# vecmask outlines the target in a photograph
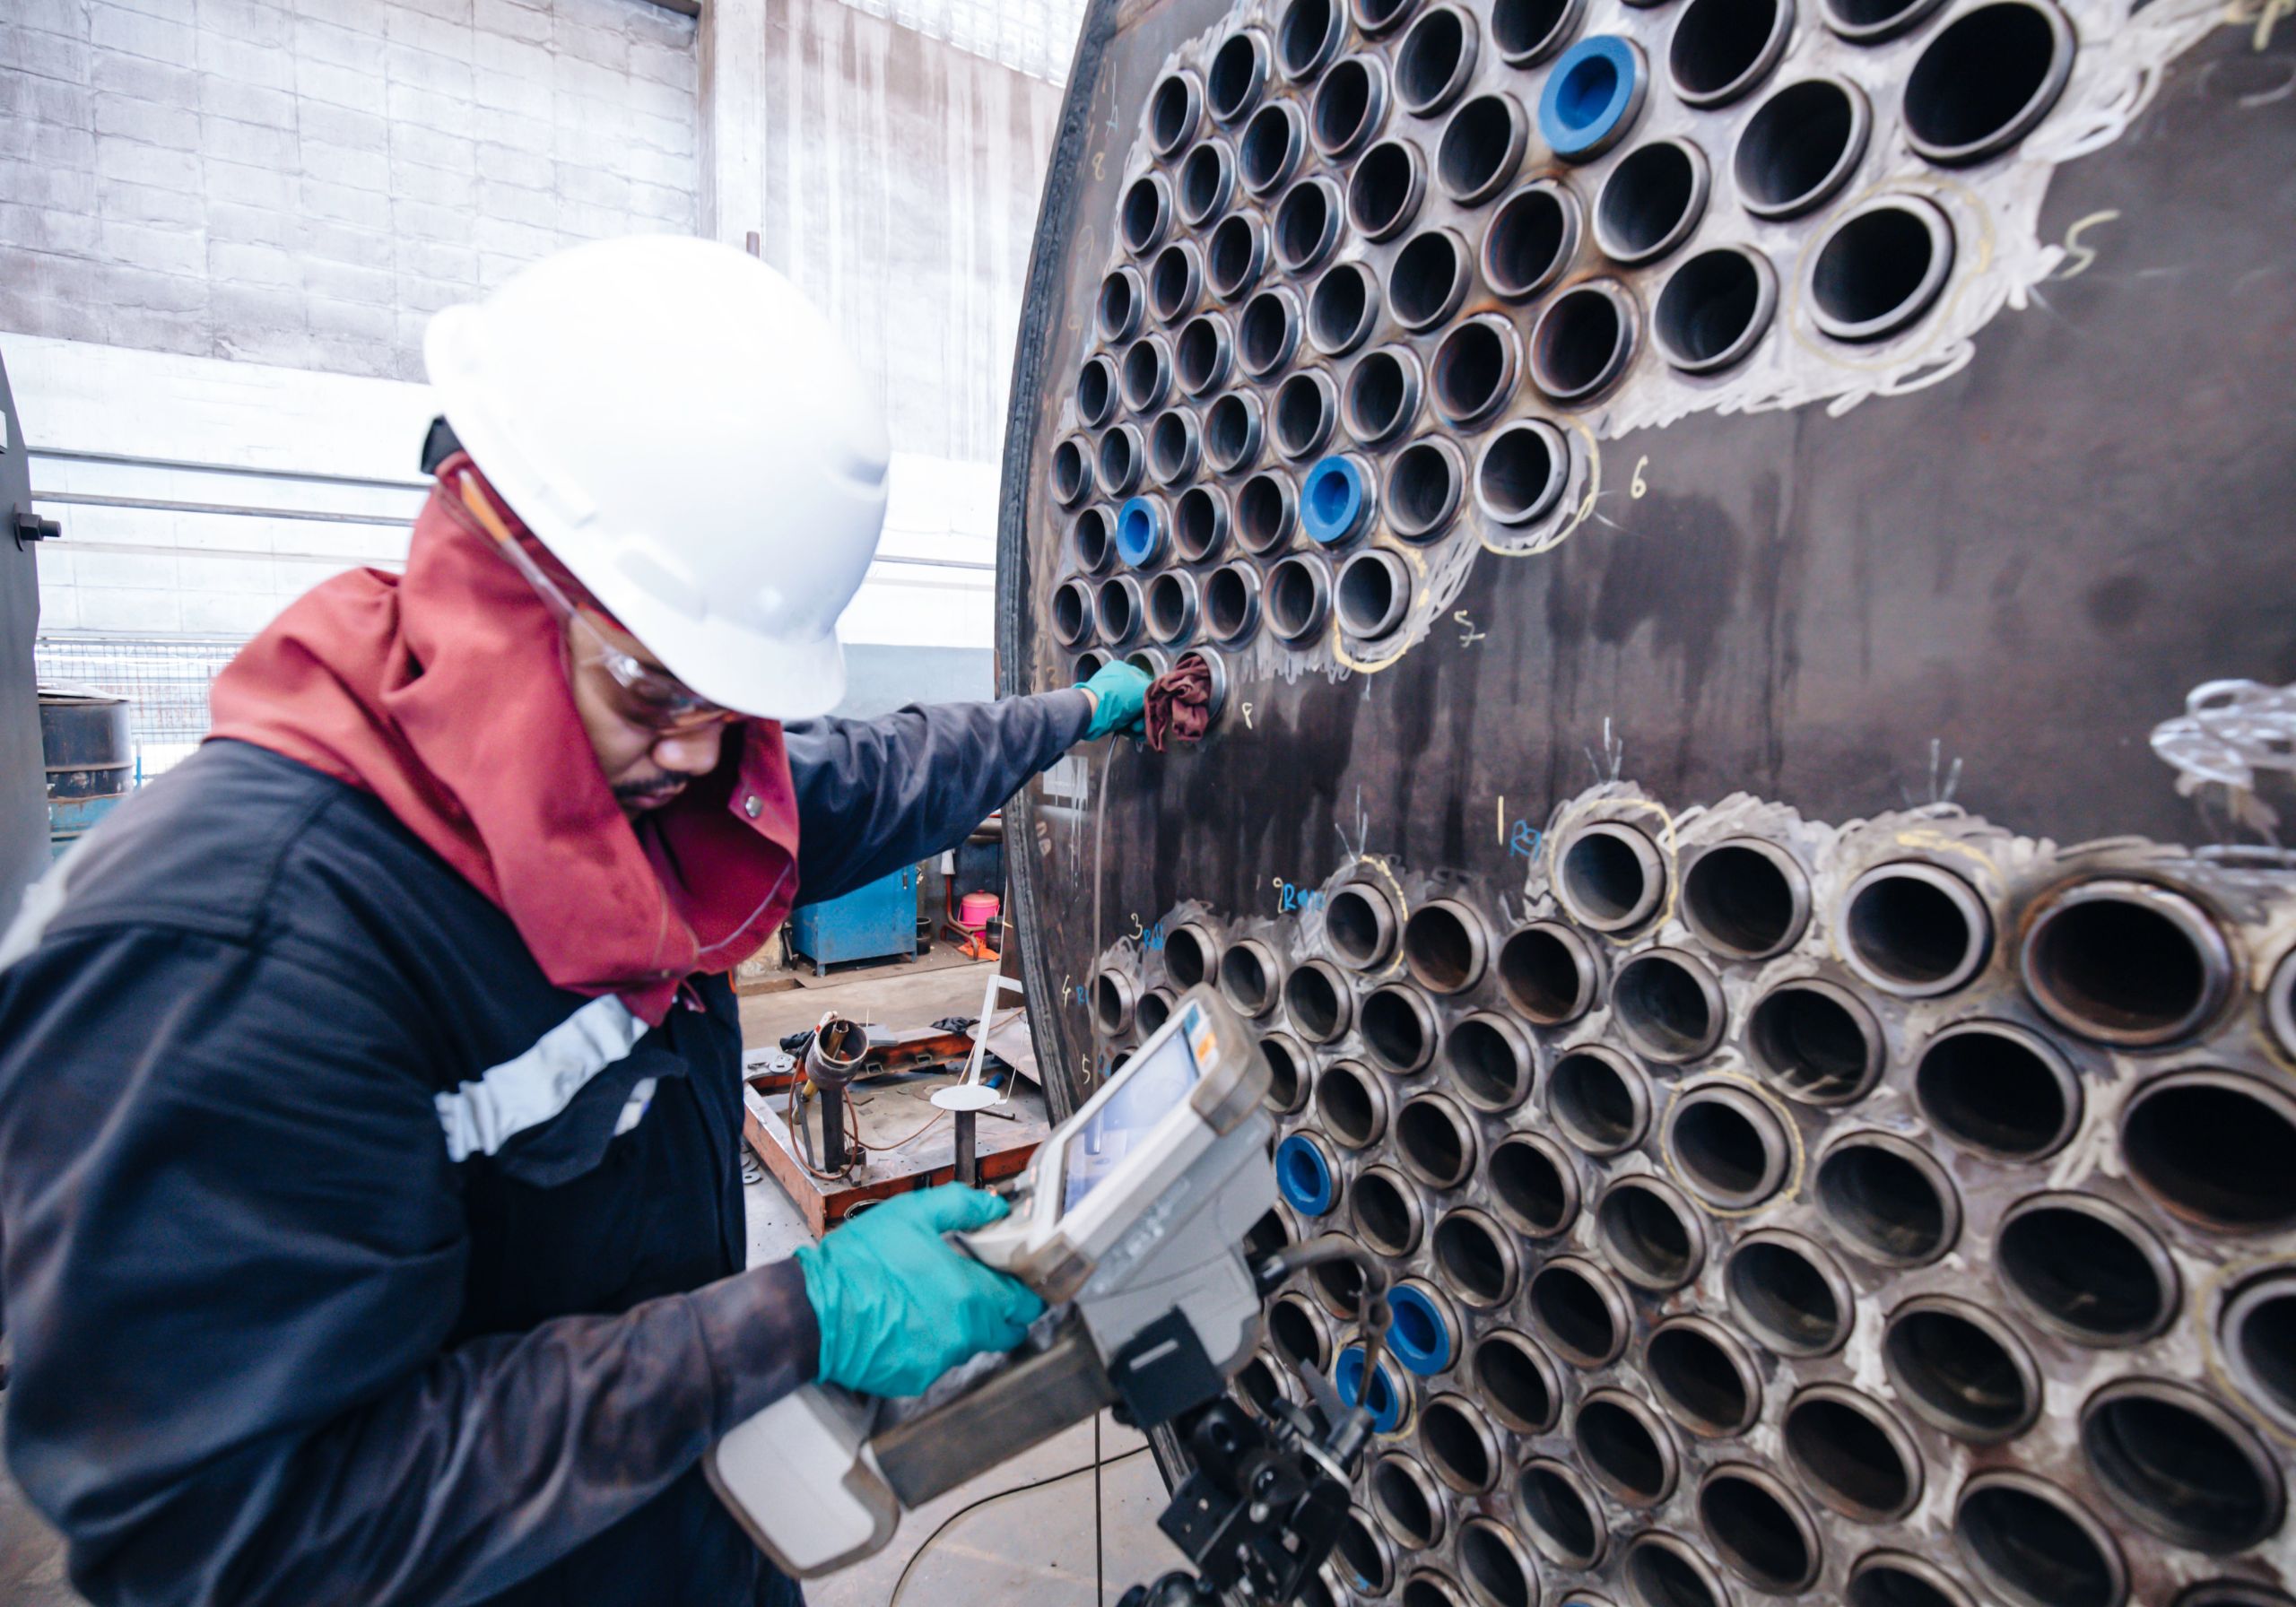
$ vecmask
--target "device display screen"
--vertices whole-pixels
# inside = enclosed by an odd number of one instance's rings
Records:
[[[1170,1111],[1184,1101],[1203,1073],[1198,1051],[1210,1052],[1211,1029],[1199,1005],[1186,1006],[1176,1029],[1161,1044],[1133,1061],[1124,1069],[1123,1081],[1065,1146],[1062,1212],[1071,1210],[1140,1145]]]

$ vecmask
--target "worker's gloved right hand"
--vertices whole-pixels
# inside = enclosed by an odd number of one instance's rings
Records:
[[[947,1369],[981,1352],[1011,1351],[1043,1308],[1042,1299],[1018,1281],[973,1260],[943,1238],[944,1233],[980,1229],[1004,1217],[1010,1207],[999,1197],[954,1184],[892,1198],[827,1233],[818,1246],[803,1246],[796,1252],[820,1332],[818,1379],[870,1395],[899,1398],[920,1394]]]
[[[1095,697],[1095,706],[1085,740],[1096,740],[1119,731],[1139,735],[1144,729],[1144,711],[1151,676],[1135,665],[1119,661],[1105,664],[1083,686]]]

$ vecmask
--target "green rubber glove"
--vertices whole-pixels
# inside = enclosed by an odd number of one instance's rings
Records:
[[[978,1229],[1003,1218],[1010,1207],[997,1196],[952,1184],[891,1199],[827,1233],[818,1246],[800,1246],[796,1254],[820,1331],[818,1379],[876,1397],[918,1395],[947,1369],[981,1352],[1011,1351],[1043,1308],[1041,1299],[1017,1280],[978,1264],[946,1241],[943,1234]]]
[[[1086,740],[1096,740],[1120,730],[1135,735],[1144,734],[1145,699],[1152,677],[1136,666],[1120,661],[1105,664],[1083,685],[1097,698]]]

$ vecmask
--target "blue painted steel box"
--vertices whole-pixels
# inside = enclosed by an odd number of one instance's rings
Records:
[[[796,907],[788,918],[793,948],[813,961],[819,975],[831,963],[891,956],[910,956],[916,952],[917,906],[917,870],[911,865],[833,899]]]

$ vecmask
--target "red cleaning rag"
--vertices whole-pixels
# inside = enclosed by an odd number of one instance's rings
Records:
[[[1182,657],[1174,668],[1152,682],[1146,694],[1145,725],[1147,743],[1152,751],[1163,752],[1169,737],[1193,743],[1200,742],[1210,726],[1211,667],[1197,656],[1191,655]]]

